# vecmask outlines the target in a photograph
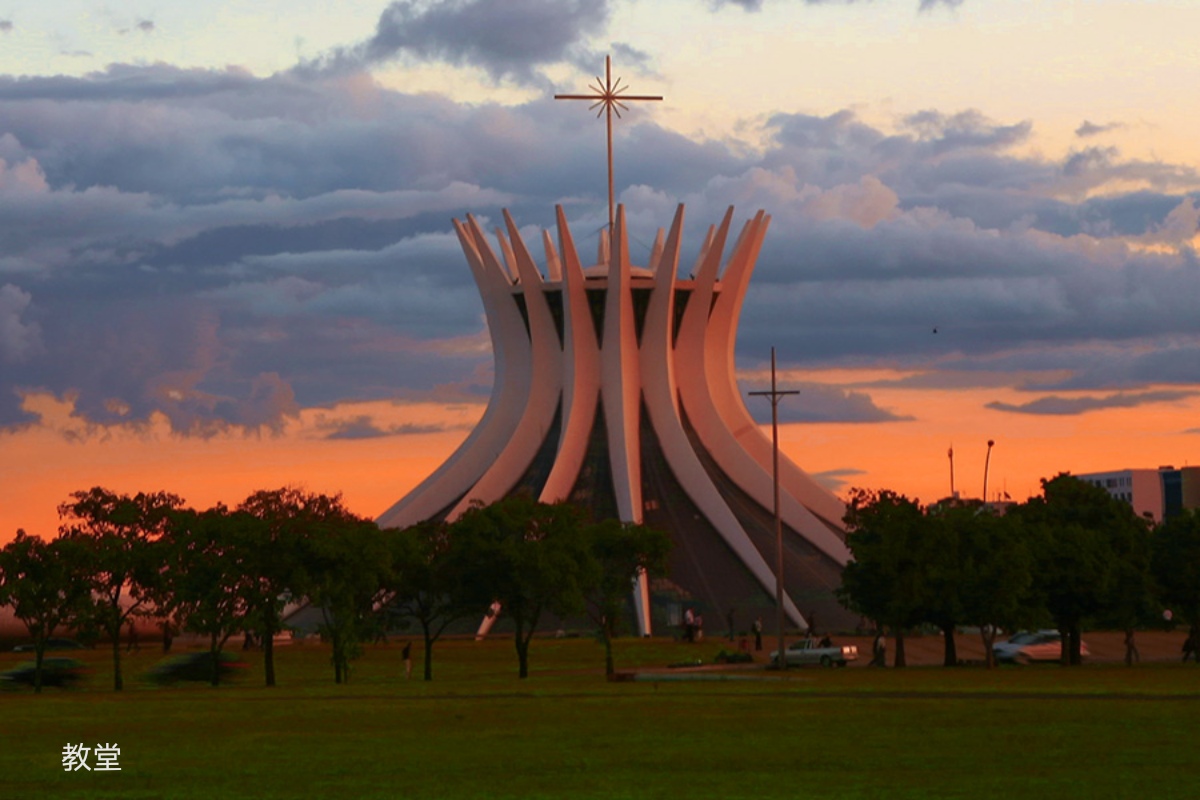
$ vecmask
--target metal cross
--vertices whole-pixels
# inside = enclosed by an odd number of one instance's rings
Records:
[[[554,99],[583,100],[594,101],[589,110],[604,106],[597,114],[597,119],[602,114],[606,115],[607,140],[609,227],[611,232],[614,224],[614,190],[612,128],[612,116],[614,112],[620,118],[620,110],[628,110],[625,101],[663,101],[663,96],[626,95],[629,86],[622,86],[620,77],[614,85],[611,76],[611,58],[607,56],[604,82],[597,76],[595,85],[589,85],[595,94],[555,94]]]

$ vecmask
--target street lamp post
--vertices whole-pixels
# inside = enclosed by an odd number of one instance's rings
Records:
[[[777,665],[780,670],[786,670],[785,644],[784,639],[785,617],[783,598],[784,574],[784,556],[780,502],[778,430],[777,410],[779,401],[783,396],[799,394],[796,390],[786,391],[778,390],[776,384],[776,367],[775,348],[771,347],[771,391],[749,392],[753,396],[764,396],[770,399],[772,409],[773,481],[774,503],[774,518],[777,558],[776,583],[777,625],[778,646],[777,651]]]
[[[990,464],[990,454],[995,443],[994,440],[988,440],[987,445],[987,453],[985,459],[985,467],[983,485],[983,508],[988,509],[987,491],[988,477],[988,472]]]

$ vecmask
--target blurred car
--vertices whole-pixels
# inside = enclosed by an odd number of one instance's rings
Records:
[[[41,685],[68,688],[83,678],[87,671],[86,665],[76,659],[64,657],[49,657],[43,659]],[[32,687],[35,683],[36,662],[25,662],[12,669],[0,674],[0,683],[9,686],[17,684],[27,684]]]
[[[161,661],[147,672],[146,677],[150,681],[161,684],[169,684],[184,681],[195,681],[206,682],[212,679],[212,657],[210,651],[199,651],[179,655]],[[241,674],[248,664],[223,651],[218,654],[218,674],[219,682],[224,683]]]
[[[1027,664],[1035,662],[1056,662],[1062,659],[1062,639],[1059,631],[1050,629],[1019,632],[1006,641],[993,644],[993,652],[998,662]],[[1085,657],[1090,655],[1087,644],[1080,640],[1080,655]]]
[[[857,659],[857,647],[853,645],[835,645],[829,644],[823,647],[816,639],[803,639],[788,646],[784,652],[787,666],[820,665],[826,667],[836,665],[844,668],[848,662]],[[778,650],[770,653],[770,664],[776,664],[778,659]]]
[[[47,651],[54,650],[66,650],[81,649],[85,646],[77,641],[68,638],[52,637],[47,639],[45,648]],[[13,649],[13,652],[35,652],[35,645],[31,642],[16,645]]]

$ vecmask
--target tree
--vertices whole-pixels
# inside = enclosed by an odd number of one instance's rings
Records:
[[[920,622],[924,595],[922,566],[920,560],[920,542],[928,526],[918,502],[888,490],[873,491],[856,488],[852,490],[844,519],[847,529],[847,544],[854,558],[843,570],[839,598],[846,607],[871,619],[891,630],[896,642],[894,666],[905,667],[904,631]]]
[[[97,627],[104,631],[111,641],[114,672],[114,690],[123,689],[120,636],[127,622],[145,611],[150,602],[160,575],[159,558],[153,547],[168,526],[171,513],[183,505],[182,499],[166,492],[142,493],[132,496],[118,494],[99,487],[77,492],[57,509],[64,522],[60,530],[64,536],[77,541],[86,557],[86,578],[92,593],[91,617]]]
[[[242,543],[243,561],[248,572],[245,597],[247,625],[261,637],[264,655],[265,685],[276,686],[274,637],[284,629],[282,616],[285,602],[297,594],[296,587],[303,579],[304,569],[301,560],[304,540],[324,523],[357,520],[342,506],[340,497],[309,493],[295,487],[285,487],[277,490],[255,492],[244,500],[236,509],[259,520],[262,524],[243,528],[249,534]]]
[[[18,530],[16,538],[0,549],[0,606],[11,605],[15,617],[23,623],[34,643],[35,661],[34,691],[40,694],[42,685],[42,672],[46,643],[57,628],[73,623],[85,612],[89,600],[88,585],[80,576],[83,555],[75,544],[60,538],[47,542]]]
[[[1162,601],[1181,619],[1189,625],[1191,634],[1200,636],[1200,510],[1191,509],[1167,519],[1154,530],[1152,537],[1151,564],[1154,577],[1160,589]]]
[[[319,608],[322,616],[321,633],[331,643],[335,682],[340,684],[349,681],[350,662],[361,654],[361,642],[373,634],[380,624],[379,610],[386,600],[391,574],[390,555],[378,528],[372,521],[356,517],[347,512],[312,524],[302,543],[304,576],[297,586],[311,604]]]
[[[531,640],[544,611],[563,617],[579,613],[585,608],[584,592],[594,566],[582,529],[584,525],[583,512],[575,506],[565,503],[549,505],[538,503],[524,495],[514,495],[489,506],[473,506],[454,525],[453,536],[463,538],[462,560],[464,585],[470,589],[478,608],[482,609],[496,601],[512,621],[521,680],[528,677],[528,655]]]
[[[453,535],[453,527],[438,521],[427,521],[403,530],[390,529],[382,532],[391,554],[393,570],[389,586],[392,592],[389,608],[399,617],[417,621],[422,630],[424,645],[424,680],[432,680],[432,661],[434,645],[449,625],[467,616],[482,613],[478,602],[473,602],[463,586],[458,537]]]
[[[1030,592],[1031,580],[1031,557],[1020,521],[1014,516],[1000,516],[985,510],[977,504],[952,507],[943,514],[943,523],[954,528],[957,542],[956,552],[959,580],[957,593],[962,622],[979,628],[985,655],[985,664],[989,669],[995,666],[994,642],[997,629],[1013,630],[1027,624],[1032,617]]]
[[[231,512],[223,504],[202,512],[187,509],[173,514],[164,547],[164,601],[170,613],[174,614],[185,629],[208,637],[212,671],[211,682],[214,687],[219,683],[219,664],[221,650],[232,635],[244,628],[248,605],[246,601],[248,579],[239,542],[247,537],[246,529],[261,525],[260,521],[245,512]]]
[[[930,508],[925,510],[926,519],[920,535],[909,545],[922,577],[920,583],[921,594],[919,615],[922,621],[936,625],[943,635],[943,666],[952,667],[958,664],[955,632],[965,613],[963,605],[963,577],[960,552],[962,536],[961,515],[958,508],[943,509]]]
[[[1080,648],[1081,627],[1084,620],[1109,611],[1130,573],[1124,560],[1136,547],[1135,538],[1146,538],[1145,526],[1129,505],[1110,496],[1107,491],[1067,474],[1062,474],[1042,482],[1044,496],[1032,498],[1014,510],[1027,527],[1032,543],[1034,593],[1055,622],[1063,638],[1063,665],[1081,664]]]
[[[614,675],[613,640],[619,632],[621,620],[627,617],[626,609],[637,577],[643,571],[652,577],[664,574],[672,542],[665,532],[645,526],[608,519],[585,527],[583,533],[596,566],[585,593],[587,614],[599,627],[605,650],[605,663],[606,675]]]

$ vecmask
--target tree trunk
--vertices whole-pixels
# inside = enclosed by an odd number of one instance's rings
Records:
[[[955,626],[953,624],[942,627],[942,631],[944,640],[944,653],[943,666],[948,667],[957,666],[958,661],[957,656],[955,636]]]
[[[219,655],[220,651],[217,634],[213,634],[211,638],[210,648],[211,664],[211,674],[210,678],[211,686],[215,687],[219,685],[220,665]]]
[[[985,625],[980,627],[980,633],[983,645],[985,657],[985,664],[986,668],[991,669],[996,666],[995,655],[993,648],[995,639],[995,628],[989,625]]]
[[[40,694],[42,690],[42,673],[45,649],[45,640],[35,641],[35,661],[34,688],[35,694]]]
[[[112,638],[113,651],[114,685],[114,690],[119,691],[123,690],[123,678],[121,670],[120,645],[120,631],[121,627],[119,623],[116,630],[116,634]]]
[[[896,646],[893,666],[897,668],[906,667],[905,643],[903,630],[896,628],[894,630],[894,637]]]
[[[606,676],[611,679],[615,672],[612,641],[612,635],[607,625],[602,627],[603,633],[603,641],[605,649],[605,662]]]
[[[1078,666],[1082,664],[1081,649],[1081,631],[1078,622],[1071,627],[1071,639],[1070,662],[1072,666]]]
[[[519,663],[519,679],[525,679],[528,677],[528,642],[524,640],[519,630],[516,636],[516,646]]]
[[[423,656],[424,668],[424,681],[432,681],[432,653],[434,641],[431,635],[428,621],[421,620],[424,638],[424,652]]]
[[[273,633],[269,624],[263,632],[263,642],[265,681],[266,686],[273,687],[276,685],[276,680],[274,660]]]

